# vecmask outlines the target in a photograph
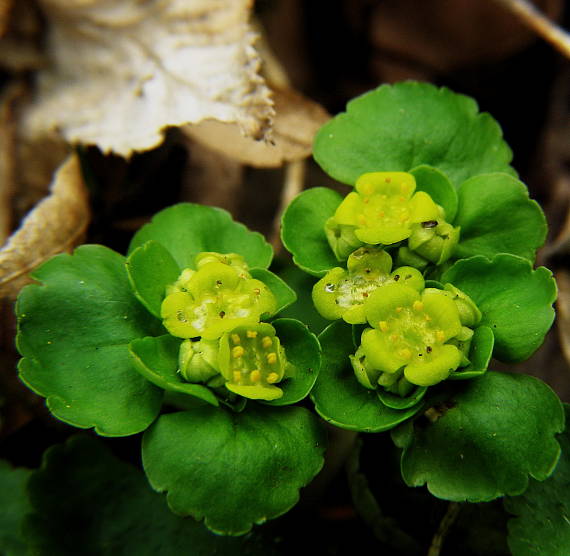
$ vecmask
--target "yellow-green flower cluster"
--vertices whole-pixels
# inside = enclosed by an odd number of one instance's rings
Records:
[[[348,194],[338,207],[334,215],[325,223],[325,232],[331,248],[339,260],[345,260],[352,251],[365,244],[387,246],[407,240],[407,244],[401,246],[402,252],[400,264],[414,266],[421,268],[430,263],[441,264],[450,258],[459,239],[459,229],[446,222],[444,210],[436,204],[428,193],[416,190],[416,183],[413,175],[405,172],[372,172],[361,175],[355,185],[355,191]]]
[[[446,284],[444,289],[426,288],[421,291],[399,283],[391,283],[375,290],[369,297],[365,306],[366,320],[370,326],[362,334],[360,346],[351,360],[357,378],[363,386],[373,389],[379,386],[404,396],[413,386],[432,386],[444,380],[458,368],[469,364],[468,356],[474,327],[481,321],[481,313],[470,298],[451,284]]]
[[[195,258],[196,269],[185,269],[174,284],[168,286],[165,298],[161,307],[161,314],[165,328],[174,336],[185,339],[180,348],[179,359],[179,371],[188,382],[203,383],[214,388],[224,386],[232,392],[248,398],[268,400],[277,399],[283,395],[282,390],[274,385],[285,377],[288,367],[285,352],[271,324],[259,322],[263,316],[273,314],[277,307],[276,297],[263,282],[252,277],[244,260],[240,255],[203,252]]]

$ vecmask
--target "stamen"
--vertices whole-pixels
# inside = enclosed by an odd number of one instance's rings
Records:
[[[262,347],[266,349],[267,349],[273,345],[273,342],[271,338],[272,337],[266,336],[262,339]]]
[[[388,324],[386,321],[380,321],[379,323],[379,327],[381,331],[385,332],[389,329]]]
[[[234,369],[233,374],[234,383],[238,383],[239,384],[241,380],[241,372]]]
[[[234,344],[236,344],[236,345],[241,343],[241,340],[238,334],[234,333],[232,334],[231,335],[231,339]]]
[[[401,313],[403,309],[403,307],[396,307],[395,311],[397,312],[395,313]],[[399,276],[398,277],[399,279]]]
[[[275,364],[277,361],[277,357],[276,353],[273,352],[268,354],[267,353],[266,357],[268,364]]]
[[[279,380],[279,376],[277,373],[273,372],[268,374],[267,379],[266,379],[269,384],[272,384],[278,381]]]
[[[251,330],[247,330],[246,332],[246,336],[249,338],[256,338],[258,333],[256,332],[258,331]]]
[[[424,307],[424,305],[422,301],[416,300],[413,304],[413,309],[416,311],[422,311]]]
[[[412,357],[412,353],[410,349],[406,348],[404,348],[400,350],[399,349],[398,354],[399,356],[404,359],[409,359]]]
[[[259,382],[261,379],[261,374],[259,370],[255,369],[256,370],[252,370],[250,374],[250,380],[255,383]]]
[[[240,346],[235,346],[232,350],[232,357],[235,358],[239,358],[243,356],[245,352],[244,348]]]
[[[443,331],[441,330],[437,330],[436,333],[436,337],[438,341],[443,342],[445,338],[445,335]]]

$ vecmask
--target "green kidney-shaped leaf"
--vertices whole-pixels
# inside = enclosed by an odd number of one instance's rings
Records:
[[[503,361],[520,361],[529,357],[540,346],[554,319],[554,310],[552,305],[556,297],[556,285],[551,272],[543,266],[533,270],[529,261],[513,255],[501,254],[490,260],[482,256],[473,257],[458,261],[442,275],[441,281],[452,283],[472,298],[483,314],[481,324],[491,328],[495,337],[494,356]]]
[[[392,85],[384,85],[349,102],[345,113],[336,116],[319,130],[315,139],[314,157],[325,171],[340,182],[353,185],[359,176],[367,172],[388,171],[407,171],[424,164],[437,168],[445,173],[456,187],[468,178],[482,173],[497,172],[515,173],[509,164],[513,155],[502,137],[501,129],[490,115],[478,112],[477,104],[472,99],[426,83],[405,82]]]
[[[567,429],[559,438],[562,451],[561,457],[553,474],[543,482],[531,480],[528,488],[521,496],[505,498],[504,503],[506,510],[516,516],[508,522],[508,543],[513,556],[564,555],[570,553],[570,433],[568,426],[570,419],[570,406],[565,404]]]
[[[28,556],[27,539],[22,530],[22,524],[25,517],[32,509],[29,501],[26,486],[31,471],[21,468],[14,468],[6,461],[0,459],[0,506],[2,510],[0,514],[0,554],[7,556]]]
[[[129,344],[129,351],[133,359],[135,369],[150,382],[166,390],[191,395],[207,402],[215,406],[220,405],[217,399],[210,389],[203,385],[190,383],[183,381],[178,373],[178,359],[181,340],[167,334],[159,337],[147,337],[134,340]]]
[[[308,328],[305,324],[293,319],[282,318],[272,322],[282,346],[285,348],[287,361],[293,366],[292,376],[277,385],[283,390],[283,397],[266,403],[270,405],[281,406],[295,403],[305,398],[313,387],[318,376],[321,364],[321,348],[318,339]]]
[[[437,169],[427,165],[422,165],[409,171],[415,178],[417,185],[417,191],[423,191],[429,194],[433,200],[445,210],[445,217],[446,221],[452,223],[456,216],[458,205],[458,197],[457,192],[445,174]]]
[[[435,406],[435,416],[430,420],[423,417],[415,422],[413,433],[402,453],[401,468],[403,479],[410,486],[425,485],[434,496],[448,500],[477,502],[488,501],[501,496],[519,494],[527,488],[530,476],[541,481],[550,475],[559,457],[560,447],[554,436],[564,429],[564,412],[560,400],[548,386],[534,377],[489,371],[482,376],[468,381],[454,383],[443,400]]]
[[[325,234],[325,222],[331,217],[342,200],[341,195],[331,189],[323,188],[313,188],[305,191],[299,195],[290,203],[282,217],[282,224],[281,235],[284,246],[293,256],[294,262],[307,273],[317,276],[324,276],[328,270],[339,265],[330,247]]]
[[[341,428],[366,432],[378,432],[390,429],[414,415],[422,408],[421,404],[400,410],[390,408],[379,401],[376,391],[367,389],[358,382],[350,363],[349,358],[356,350],[352,337],[352,331],[350,326],[341,321],[336,321],[326,328],[319,337],[323,352],[321,370],[311,395],[316,410],[325,420]]]
[[[285,282],[279,277],[273,273],[265,269],[258,268],[249,270],[252,277],[263,282],[271,291],[276,298],[277,302],[277,308],[274,314],[278,314],[284,309],[291,305],[295,302],[297,297],[295,291]]]
[[[151,485],[160,492],[167,491],[168,504],[175,513],[204,520],[205,525],[213,531],[224,534],[237,535],[247,533],[254,525],[279,516],[295,505],[299,497],[299,490],[313,478],[322,466],[325,443],[323,431],[315,417],[304,408],[294,407],[273,408],[249,403],[244,412],[238,413],[209,406],[161,416],[145,434],[143,440],[143,464]]]
[[[459,206],[454,225],[461,227],[460,241],[454,253],[455,258],[466,258],[476,255],[483,255],[491,258],[498,253],[509,253],[520,256],[534,262],[537,249],[544,243],[547,231],[547,224],[543,213],[539,205],[529,198],[526,186],[514,177],[500,173],[476,176],[463,183],[459,190]]]
[[[181,270],[166,248],[159,243],[151,240],[145,243],[133,251],[126,261],[127,271],[131,285],[136,296],[143,305],[156,317],[161,318],[161,305],[164,298],[167,286],[173,284],[179,277]]]
[[[33,506],[33,514],[24,522],[26,535],[34,554],[41,556],[61,556],[75,554],[86,556],[115,556],[120,555],[155,556],[177,556],[183,554],[232,556],[236,554],[263,555],[273,552],[270,544],[258,544],[260,539],[221,538],[212,534],[196,521],[175,516],[168,508],[163,497],[152,490],[142,472],[134,467],[117,459],[101,441],[83,435],[72,437],[66,444],[52,447],[45,453],[42,467],[33,473],[29,485]]]
[[[162,391],[146,380],[134,369],[127,346],[135,338],[162,333],[159,321],[150,315],[133,294],[127,275],[124,257],[102,246],[87,245],[77,248],[73,255],[57,255],[32,274],[42,285],[33,284],[23,289],[18,299],[17,308],[19,327],[17,346],[23,358],[19,363],[20,378],[35,392],[47,398],[47,405],[54,415],[65,422],[81,428],[94,427],[99,434],[111,436],[123,436],[137,433],[147,428],[159,412],[162,399]]]
[[[194,268],[194,257],[201,252],[236,253],[242,255],[250,268],[258,267],[267,268],[271,262],[273,253],[271,247],[260,233],[250,231],[243,225],[232,220],[231,215],[222,209],[206,206],[187,203],[182,203],[163,210],[155,215],[150,223],[143,226],[134,236],[129,247],[129,254],[148,241],[155,240],[167,249],[181,269]]]

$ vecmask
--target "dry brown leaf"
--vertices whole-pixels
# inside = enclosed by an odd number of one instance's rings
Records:
[[[312,145],[315,133],[331,116],[317,103],[291,90],[274,89],[275,110],[276,114],[273,127],[273,142],[256,141],[243,135],[237,126],[212,120],[208,120],[196,125],[184,126],[183,131],[194,140],[235,160],[256,167],[279,167],[285,162],[300,160],[310,155],[312,151]]]
[[[51,189],[51,194],[40,202],[27,216],[18,230],[11,236],[6,244],[0,251],[0,297],[14,298],[23,285],[31,281],[27,274],[50,257],[61,252],[69,251],[81,241],[89,222],[90,215],[87,191],[83,181],[79,160],[76,155],[71,155],[55,174]]]
[[[39,73],[39,95],[26,120],[29,129],[39,132],[58,128],[68,141],[97,145],[104,152],[113,152],[125,156],[157,146],[162,140],[164,127],[199,122],[207,118],[237,123],[246,135],[262,138],[268,134],[273,113],[270,92],[258,72],[260,60],[253,46],[255,36],[248,24],[252,0],[47,0],[40,0],[49,28],[48,53],[51,65]]]

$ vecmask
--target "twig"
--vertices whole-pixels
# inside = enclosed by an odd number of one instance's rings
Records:
[[[288,162],[285,166],[284,184],[281,192],[280,205],[274,219],[271,243],[276,251],[279,251],[281,247],[280,238],[280,229],[281,217],[284,211],[293,198],[303,190],[305,174],[305,160],[298,160],[296,161]]]
[[[545,40],[549,42],[560,52],[565,56],[570,58],[570,34],[543,15],[532,3],[527,0],[494,0],[519,17],[526,25],[532,29]]]
[[[450,528],[455,521],[460,511],[461,507],[457,502],[450,502],[446,512],[440,523],[437,531],[433,537],[431,545],[427,554],[427,556],[439,556],[444,540]]]

